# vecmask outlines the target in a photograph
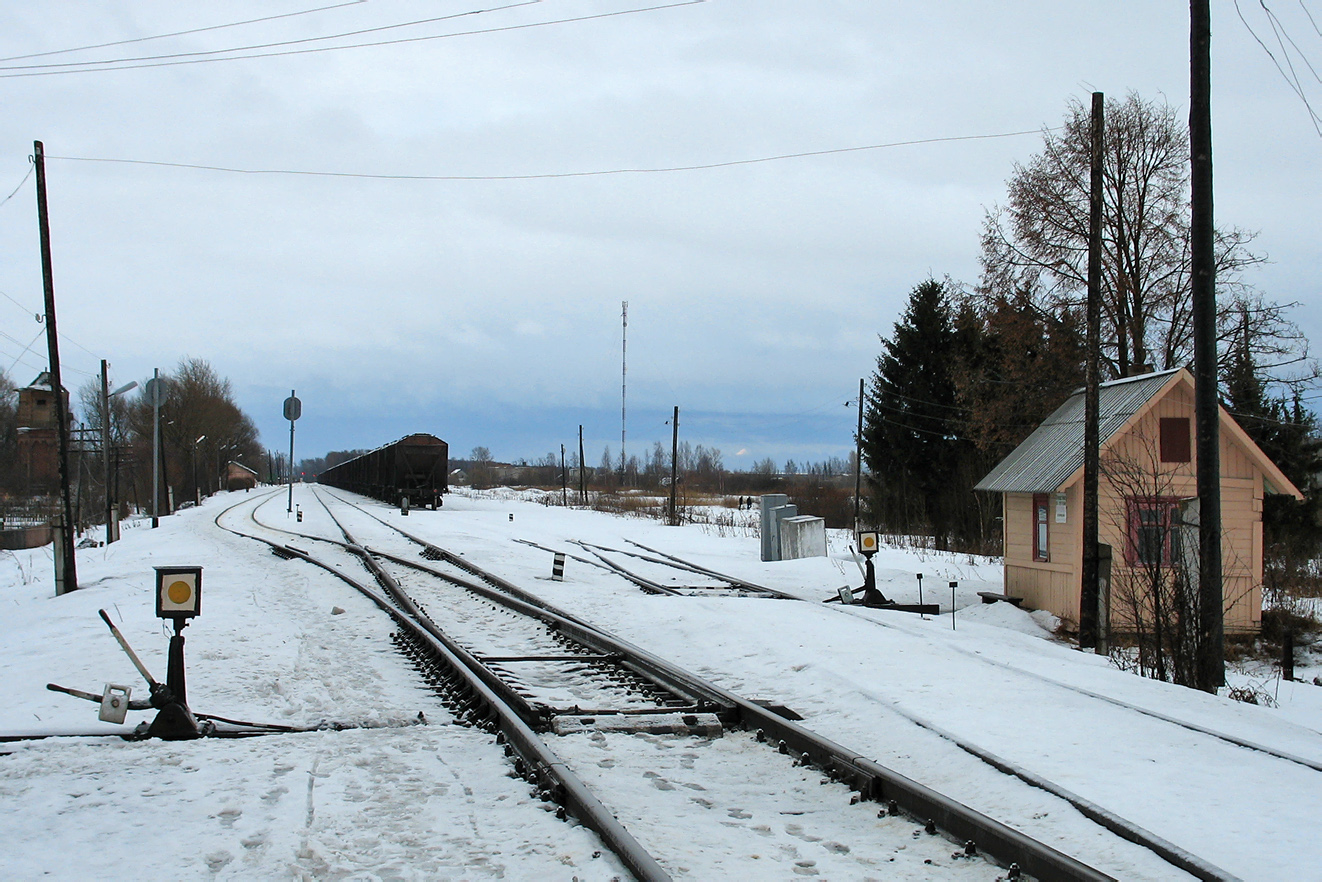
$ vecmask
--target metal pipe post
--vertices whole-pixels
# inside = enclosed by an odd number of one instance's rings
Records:
[[[292,494],[294,451],[294,442],[295,420],[290,418],[290,448],[288,470],[288,479],[289,483],[288,492],[288,514],[293,512]],[[291,389],[290,399],[296,398],[295,390]]]

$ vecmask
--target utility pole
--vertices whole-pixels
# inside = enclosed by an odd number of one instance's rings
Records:
[[[679,522],[677,511],[677,483],[678,479],[677,464],[679,413],[679,408],[675,405],[672,423],[672,462],[669,504],[669,522],[671,526],[678,526]]]
[[[622,394],[621,417],[621,453],[620,486],[623,488],[627,465],[627,460],[625,448],[626,442],[626,414],[627,392],[627,315],[628,301],[622,301]]]
[[[587,494],[586,487],[583,433],[583,427],[580,423],[579,430],[579,491],[580,501],[583,505],[587,503]]]
[[[153,405],[153,466],[152,489],[152,529],[159,527],[160,472],[160,414],[161,392],[159,369],[154,369],[153,379],[148,385],[148,393]]]
[[[561,443],[561,455],[562,499],[562,505],[567,506],[567,473],[566,462],[565,445]]]
[[[1191,270],[1194,353],[1197,487],[1199,503],[1199,626],[1197,686],[1213,694],[1224,682],[1224,638],[1221,535],[1218,379],[1216,345],[1215,250],[1213,215],[1213,180],[1210,96],[1210,0],[1191,0],[1190,66],[1191,228]]]
[[[49,360],[49,373],[54,401],[58,441],[59,475],[62,509],[59,547],[54,549],[56,594],[61,595],[77,588],[74,529],[70,489],[69,460],[69,421],[61,378],[53,282],[53,264],[51,252],[44,159],[44,147],[41,141],[34,141],[34,156],[42,269],[45,304],[45,321]]]
[[[111,492],[111,442],[110,419],[110,395],[108,379],[108,362],[102,358],[101,363],[102,436],[102,447],[104,464],[104,489],[106,521],[106,545],[110,544],[115,540],[114,531],[115,520],[114,503]]]
[[[1099,491],[1099,369],[1103,194],[1104,93],[1094,92],[1092,96],[1090,217],[1087,280],[1083,509],[1082,517],[1083,551],[1080,597],[1079,644],[1081,649],[1092,648],[1102,651],[1099,636],[1099,620],[1100,586],[1098,553],[1099,531],[1098,495]]]
[[[861,450],[863,423],[864,379],[860,378],[859,385],[858,408],[858,425],[857,429],[855,458],[856,474],[853,521],[855,535],[859,530],[861,484]]]

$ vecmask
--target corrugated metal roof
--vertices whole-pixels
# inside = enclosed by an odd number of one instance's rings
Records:
[[[1084,389],[1078,389],[1024,441],[975,486],[977,490],[1032,493],[1053,492],[1083,464],[1084,416],[1085,410]],[[1146,404],[1180,369],[1169,370],[1110,382],[1099,386],[1099,434],[1103,445],[1129,418]]]

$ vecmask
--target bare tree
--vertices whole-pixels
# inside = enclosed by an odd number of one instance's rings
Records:
[[[172,375],[162,375],[164,399],[161,405],[161,450],[162,484],[173,489],[176,500],[189,499],[221,488],[221,472],[228,461],[233,460],[257,469],[264,456],[255,424],[235,403],[230,382],[219,375],[206,360],[195,358],[183,358]],[[131,426],[139,482],[150,482],[152,449],[153,409],[142,394],[130,406],[128,421]],[[139,499],[150,500],[150,487],[144,487]]]
[[[16,490],[19,481],[17,466],[17,389],[6,373],[0,368],[0,492]]]
[[[1111,377],[1122,377],[1185,364],[1191,357],[1190,228],[1189,148],[1187,126],[1174,107],[1129,93],[1122,101],[1107,101],[1104,147],[1103,265],[1103,357]],[[1039,297],[1043,310],[1077,307],[1086,289],[1089,218],[1091,117],[1089,108],[1077,100],[1071,101],[1062,127],[1043,131],[1043,150],[1024,165],[1016,164],[1008,185],[1008,204],[988,211],[983,237],[984,290],[1004,294],[1025,288]],[[1242,270],[1263,260],[1247,248],[1254,235],[1237,228],[1217,232],[1217,283],[1222,342],[1230,345],[1244,308],[1255,318],[1254,339],[1260,353],[1259,363],[1316,376],[1303,336],[1286,315],[1291,306],[1267,302],[1243,283]]]
[[[490,450],[483,446],[475,446],[470,453],[471,468],[470,473],[470,483],[474,488],[483,489],[491,484],[493,472],[492,467],[493,459]]]
[[[1123,638],[1112,643],[1111,655],[1122,667],[1136,669],[1141,675],[1197,689],[1200,648],[1198,572],[1198,529],[1178,488],[1177,467],[1162,461],[1157,440],[1137,433],[1126,451],[1110,450],[1101,459],[1101,476],[1116,503],[1109,508],[1112,530],[1122,543],[1115,551],[1110,592],[1111,631]],[[1237,596],[1224,599],[1228,608],[1244,598]]]

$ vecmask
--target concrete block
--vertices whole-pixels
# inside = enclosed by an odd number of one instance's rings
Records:
[[[798,516],[797,505],[787,504],[774,508],[771,513],[773,552],[772,560],[782,560],[781,551],[781,527],[786,519]]]
[[[790,560],[821,556],[827,556],[825,523],[823,518],[811,516],[794,516],[782,519],[779,525],[781,560]]]
[[[774,561],[779,559],[779,541],[776,521],[772,514],[775,509],[785,505],[788,501],[788,497],[783,494],[767,494],[760,497],[760,508],[761,522],[760,526],[761,548],[761,561]]]

